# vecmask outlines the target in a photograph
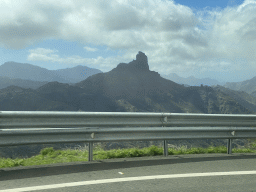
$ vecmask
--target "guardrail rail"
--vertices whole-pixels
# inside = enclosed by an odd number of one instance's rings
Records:
[[[211,114],[171,113],[117,112],[68,112],[36,111],[0,111],[0,147],[9,146],[35,144],[70,143],[83,142],[89,142],[89,161],[93,161],[93,142],[128,141],[159,140],[164,140],[164,156],[168,156],[168,149],[167,140],[178,139],[228,139],[227,148],[227,153],[231,155],[232,151],[231,145],[233,139],[256,138],[256,115]]]

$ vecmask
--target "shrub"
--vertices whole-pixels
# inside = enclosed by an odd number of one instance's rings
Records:
[[[40,154],[43,155],[43,156],[52,154],[54,151],[53,147],[49,147],[51,148],[45,148],[40,151]]]

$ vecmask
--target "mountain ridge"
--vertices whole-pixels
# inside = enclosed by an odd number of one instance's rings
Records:
[[[25,88],[30,88],[35,89],[49,82],[57,81],[61,83],[66,83],[73,84],[81,81],[93,75],[99,73],[103,73],[100,70],[79,65],[75,67],[57,70],[50,70],[37,66],[30,64],[25,63],[25,64],[13,62],[6,62],[0,66],[0,89],[13,85],[19,86]]]
[[[229,113],[234,114],[252,114],[256,112],[254,106],[256,102],[252,99],[244,100],[242,95],[237,94],[240,101],[238,102],[232,95],[225,91],[207,86],[194,86],[186,87],[161,77],[158,72],[150,71],[147,57],[144,53],[140,52],[136,55],[136,59],[128,63],[121,63],[115,68],[108,72],[95,74],[78,83],[71,85],[66,83],[54,82],[50,82],[36,89],[21,89],[21,91],[15,91],[13,87],[8,89],[0,89],[0,110],[6,111],[10,110],[25,111],[69,111],[128,112],[161,112],[184,113],[217,113],[225,114]],[[254,105],[249,109],[242,104],[248,105],[248,102]]]
[[[200,78],[195,78],[194,76],[190,76],[186,78],[181,77],[179,76],[175,73],[171,73],[168,75],[161,75],[162,77],[175,82],[179,84],[184,84],[186,86],[197,86],[206,85],[210,86],[217,85],[224,85],[224,83],[214,79],[206,78],[198,79]]]
[[[256,92],[256,76],[252,78],[251,79],[239,82],[227,82],[224,86],[224,87],[237,91],[244,91],[248,93],[253,95],[254,97],[256,94],[255,94]]]

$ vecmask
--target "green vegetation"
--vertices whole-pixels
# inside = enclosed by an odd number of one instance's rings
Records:
[[[80,149],[72,150],[71,149],[65,150],[54,150],[52,147],[48,148],[42,149],[39,155],[30,158],[24,159],[15,158],[17,159],[4,158],[0,158],[0,168],[23,166],[41,165],[46,164],[62,163],[80,161],[88,161],[88,151],[84,149]],[[159,156],[163,155],[163,148],[159,147],[153,145],[153,146],[146,148],[141,149],[137,148],[123,149],[116,149],[105,151],[99,146],[94,149],[93,160],[107,159],[118,158],[137,157],[150,156]],[[184,146],[178,148],[169,148],[168,151],[169,155],[194,154],[219,153],[227,153],[227,148],[223,146],[215,147],[212,146],[207,148],[192,148],[188,149]],[[256,143],[252,143],[250,148],[240,148],[242,149],[234,148],[232,150],[233,153],[256,153]]]

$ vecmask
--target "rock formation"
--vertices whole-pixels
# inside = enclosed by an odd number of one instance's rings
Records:
[[[123,71],[140,72],[149,72],[148,60],[146,54],[142,52],[140,50],[136,56],[136,60],[134,60],[131,62],[127,64],[123,63],[121,63],[114,69],[118,71]]]

